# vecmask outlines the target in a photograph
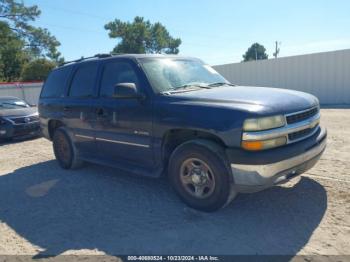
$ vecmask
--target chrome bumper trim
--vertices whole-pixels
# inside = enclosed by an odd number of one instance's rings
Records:
[[[262,165],[254,165],[236,164],[232,163],[231,166],[232,174],[234,178],[235,184],[241,185],[254,186],[261,186],[265,184],[273,184],[277,181],[281,180],[274,176],[277,176],[285,171],[290,171],[289,173],[293,174],[293,168],[296,168],[301,165],[321,155],[325,149],[326,145],[326,138],[324,138],[322,142],[308,151],[304,153],[297,156],[274,163]],[[294,170],[294,174],[295,172],[298,170]]]

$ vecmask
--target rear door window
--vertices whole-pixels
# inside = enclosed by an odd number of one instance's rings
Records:
[[[67,81],[72,68],[71,66],[67,66],[65,67],[59,68],[51,72],[45,82],[43,89],[41,93],[41,97],[45,98],[52,97],[63,97],[65,93]]]
[[[84,64],[79,67],[75,73],[73,79],[71,83],[70,89],[69,96],[74,97],[90,97],[94,95],[94,90],[97,73],[98,65],[97,63],[90,63],[88,64]]]
[[[102,77],[101,81],[100,96],[105,97],[112,97],[114,92],[114,88],[116,84],[123,83],[134,83],[137,88],[139,83],[137,75],[132,66],[132,65],[127,62],[118,61],[112,62],[105,64],[103,71]]]

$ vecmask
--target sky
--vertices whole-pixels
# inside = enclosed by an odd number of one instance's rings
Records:
[[[61,43],[59,50],[67,61],[100,53],[109,53],[118,42],[118,39],[110,39],[104,25],[112,20],[132,21],[135,16],[141,16],[153,23],[160,22],[167,28],[172,37],[181,38],[180,55],[184,55],[198,57],[212,65],[231,63],[242,61],[242,56],[251,44],[257,42],[265,46],[268,55],[271,59],[277,40],[280,44],[280,57],[350,48],[350,1],[346,0],[295,0],[291,1],[283,0],[251,0],[247,1],[237,0],[97,0],[23,0],[26,5],[36,4],[42,12],[41,16],[32,24],[48,29]]]

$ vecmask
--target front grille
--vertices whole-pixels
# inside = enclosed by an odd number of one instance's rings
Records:
[[[304,111],[303,112],[290,115],[289,114],[286,118],[288,124],[291,124],[295,123],[300,122],[314,116],[318,113],[319,110],[318,107],[315,107],[308,110]]]
[[[16,125],[13,132],[13,136],[22,136],[30,134],[34,132],[39,132],[40,128],[40,125],[37,123],[33,123],[29,125],[17,126]]]
[[[38,121],[39,121],[39,117],[37,116],[29,116],[25,117],[21,117],[11,118],[9,119],[14,122],[16,124],[24,124],[33,122]]]
[[[288,138],[290,141],[294,141],[299,139],[304,138],[312,133],[317,127],[313,127],[315,128],[309,128],[299,131],[288,134]]]

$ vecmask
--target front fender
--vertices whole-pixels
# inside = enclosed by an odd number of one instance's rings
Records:
[[[242,133],[242,124],[247,115],[246,113],[225,108],[219,108],[201,105],[183,104],[164,104],[157,106],[154,125],[154,137],[161,139],[166,132],[173,129],[182,129],[195,130],[209,133],[219,138],[224,142],[225,146],[230,147],[235,147],[240,146]]]

